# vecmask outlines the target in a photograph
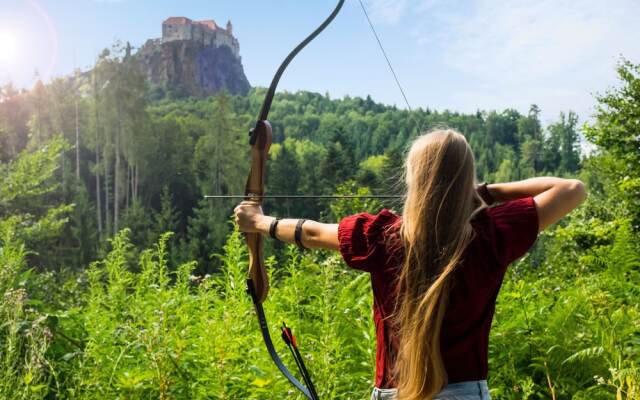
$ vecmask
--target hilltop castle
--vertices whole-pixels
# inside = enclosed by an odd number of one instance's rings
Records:
[[[213,20],[195,21],[185,17],[171,17],[162,22],[162,43],[174,41],[194,41],[202,43],[205,46],[211,46],[218,47],[225,46],[229,47],[236,58],[239,58],[239,41],[233,36],[232,25],[230,21],[227,22],[226,29],[221,27]]]
[[[171,96],[189,96],[202,98],[214,95],[224,90],[231,94],[246,95],[251,87],[246,77],[239,54],[239,42],[233,35],[233,28],[230,21],[226,25],[226,29],[217,25],[214,20],[196,21],[183,17],[170,17],[162,22],[162,38],[148,39],[133,56],[157,97],[171,92]]]

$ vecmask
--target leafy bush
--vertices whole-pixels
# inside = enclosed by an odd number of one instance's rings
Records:
[[[272,364],[263,346],[251,302],[244,292],[247,258],[239,232],[233,232],[219,258],[223,266],[220,275],[192,276],[193,263],[184,264],[172,271],[167,264],[167,241],[170,235],[164,235],[153,250],[143,251],[138,260],[130,260],[131,246],[126,229],[112,240],[112,249],[104,260],[93,264],[88,273],[89,289],[83,294],[85,306],[75,314],[82,324],[84,350],[66,354],[58,362],[74,362],[73,385],[66,389],[70,398],[186,398],[255,399],[292,394],[292,388]],[[343,268],[335,257],[321,259],[314,255],[301,256],[294,247],[287,250],[287,264],[272,273],[272,288],[265,308],[272,333],[284,318],[288,321],[299,338],[302,352],[324,398],[363,398],[369,390],[374,359],[373,334],[369,321],[371,301],[367,276],[355,276]],[[291,366],[286,348],[281,344],[278,351]],[[274,268],[274,258],[267,262]]]
[[[45,355],[52,338],[47,322],[47,317],[39,313],[31,307],[31,300],[25,287],[25,281],[29,276],[29,272],[25,270],[25,258],[27,253],[23,243],[16,239],[14,231],[6,224],[0,224],[0,296],[2,296],[0,303],[0,399],[38,399],[47,394],[54,382],[53,369]]]
[[[569,225],[553,232],[553,242],[546,242],[546,260],[538,267],[531,266],[529,258],[523,259],[507,277],[499,298],[490,347],[490,363],[492,395],[499,399],[541,398],[608,399],[614,390],[620,398],[634,399],[640,396],[640,369],[637,364],[640,357],[640,306],[637,300],[640,296],[640,253],[628,221],[610,228],[602,240],[610,243],[593,247],[586,251],[577,251],[576,238],[584,234],[582,224]]]

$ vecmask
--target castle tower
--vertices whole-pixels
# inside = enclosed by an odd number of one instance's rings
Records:
[[[229,19],[226,26],[226,30],[229,35],[232,35],[233,34],[232,29],[232,25],[230,20]]]

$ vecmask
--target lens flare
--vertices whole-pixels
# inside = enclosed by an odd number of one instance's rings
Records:
[[[41,22],[44,22],[48,31],[49,41],[49,48],[47,52],[49,55],[49,60],[44,70],[40,70],[40,76],[46,80],[51,78],[54,72],[54,69],[57,63],[58,53],[58,34],[54,22],[45,9],[39,4],[38,0],[26,0],[26,1],[41,19]]]

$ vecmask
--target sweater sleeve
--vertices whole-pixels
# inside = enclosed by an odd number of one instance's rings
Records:
[[[389,230],[396,226],[400,218],[395,214],[385,209],[376,214],[361,213],[346,217],[340,221],[338,229],[339,249],[343,258],[348,266],[357,269],[368,272],[373,272],[384,267],[389,256],[389,252],[387,244],[387,240]]]
[[[517,259],[521,257],[531,248],[538,236],[539,224],[537,210],[533,197],[524,198],[507,202],[487,210],[487,213],[491,221],[491,234],[494,252],[500,266],[504,270],[510,264]]]

